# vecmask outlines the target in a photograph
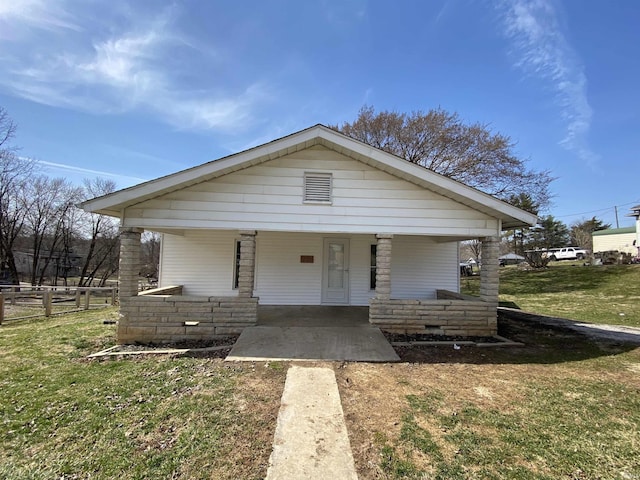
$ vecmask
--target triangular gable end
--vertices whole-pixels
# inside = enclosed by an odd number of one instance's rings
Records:
[[[538,220],[536,216],[517,208],[479,191],[395,156],[360,142],[321,125],[312,127],[257,147],[110,194],[83,202],[80,207],[88,211],[120,217],[124,209],[145,201],[235,172],[315,146],[320,145],[426,189],[493,217],[501,220],[503,229],[533,225]]]

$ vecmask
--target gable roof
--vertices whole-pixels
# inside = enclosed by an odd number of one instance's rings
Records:
[[[120,217],[124,209],[141,202],[271,160],[318,145],[320,145],[449,198],[457,202],[501,220],[504,229],[534,225],[538,221],[536,216],[473,188],[391,154],[344,135],[323,125],[318,124],[314,126],[259,146],[128,188],[83,202],[79,206],[86,211]]]

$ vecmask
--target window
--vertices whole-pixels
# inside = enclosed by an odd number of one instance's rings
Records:
[[[303,202],[320,203],[331,203],[332,185],[332,175],[329,173],[304,173],[304,191]]]
[[[241,256],[241,244],[240,240],[236,240],[235,245],[235,261],[234,265],[233,288],[237,289],[239,285],[240,258]]]
[[[377,245],[373,243],[370,247],[370,289],[375,291],[376,285],[376,267]]]

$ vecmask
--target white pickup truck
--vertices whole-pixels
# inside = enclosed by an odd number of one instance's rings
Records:
[[[563,247],[565,248],[550,249],[547,254],[548,258],[552,261],[559,260],[572,260],[576,259],[581,260],[589,256],[590,252],[588,250],[582,249],[578,247]]]

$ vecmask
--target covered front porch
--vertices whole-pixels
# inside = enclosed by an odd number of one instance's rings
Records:
[[[408,263],[406,238],[389,234],[378,234],[352,241],[352,245],[367,246],[366,263],[357,267],[367,275],[358,275],[354,265],[343,266],[346,281],[355,285],[357,275],[368,284],[364,305],[349,301],[341,305],[350,305],[349,309],[336,305],[324,305],[323,326],[349,327],[364,324],[372,325],[389,332],[474,336],[488,336],[497,334],[498,274],[498,240],[494,237],[482,238],[481,296],[477,298],[464,296],[451,289],[452,282],[459,284],[456,241],[456,256],[451,263],[451,272],[442,278],[442,283],[450,288],[429,288],[421,284],[402,289],[408,281],[403,275],[401,267]],[[317,310],[312,312],[309,305],[300,306],[296,318],[278,314],[278,308],[291,303],[265,305],[256,286],[256,272],[258,268],[257,239],[260,235],[255,231],[236,231],[231,238],[238,238],[237,287],[230,295],[193,295],[184,285],[164,285],[158,289],[138,294],[137,288],[141,229],[128,228],[122,230],[120,285],[121,319],[118,331],[118,343],[165,343],[212,338],[241,333],[246,327],[279,323],[284,326],[293,321],[300,325],[315,326],[318,319]],[[399,245],[395,260],[402,257],[402,262],[394,261],[394,241]],[[305,256],[291,246],[296,260]],[[416,263],[431,261],[416,257]],[[280,270],[291,267],[281,263]],[[369,263],[369,253],[375,255]],[[295,268],[310,268],[302,264]],[[369,242],[375,247],[368,251]],[[373,289],[368,289],[370,279]]]
[[[299,360],[316,361],[398,362],[400,358],[379,328],[368,322],[368,308],[359,306],[284,306],[261,305],[258,309],[257,325],[244,329],[226,360],[231,361]]]

